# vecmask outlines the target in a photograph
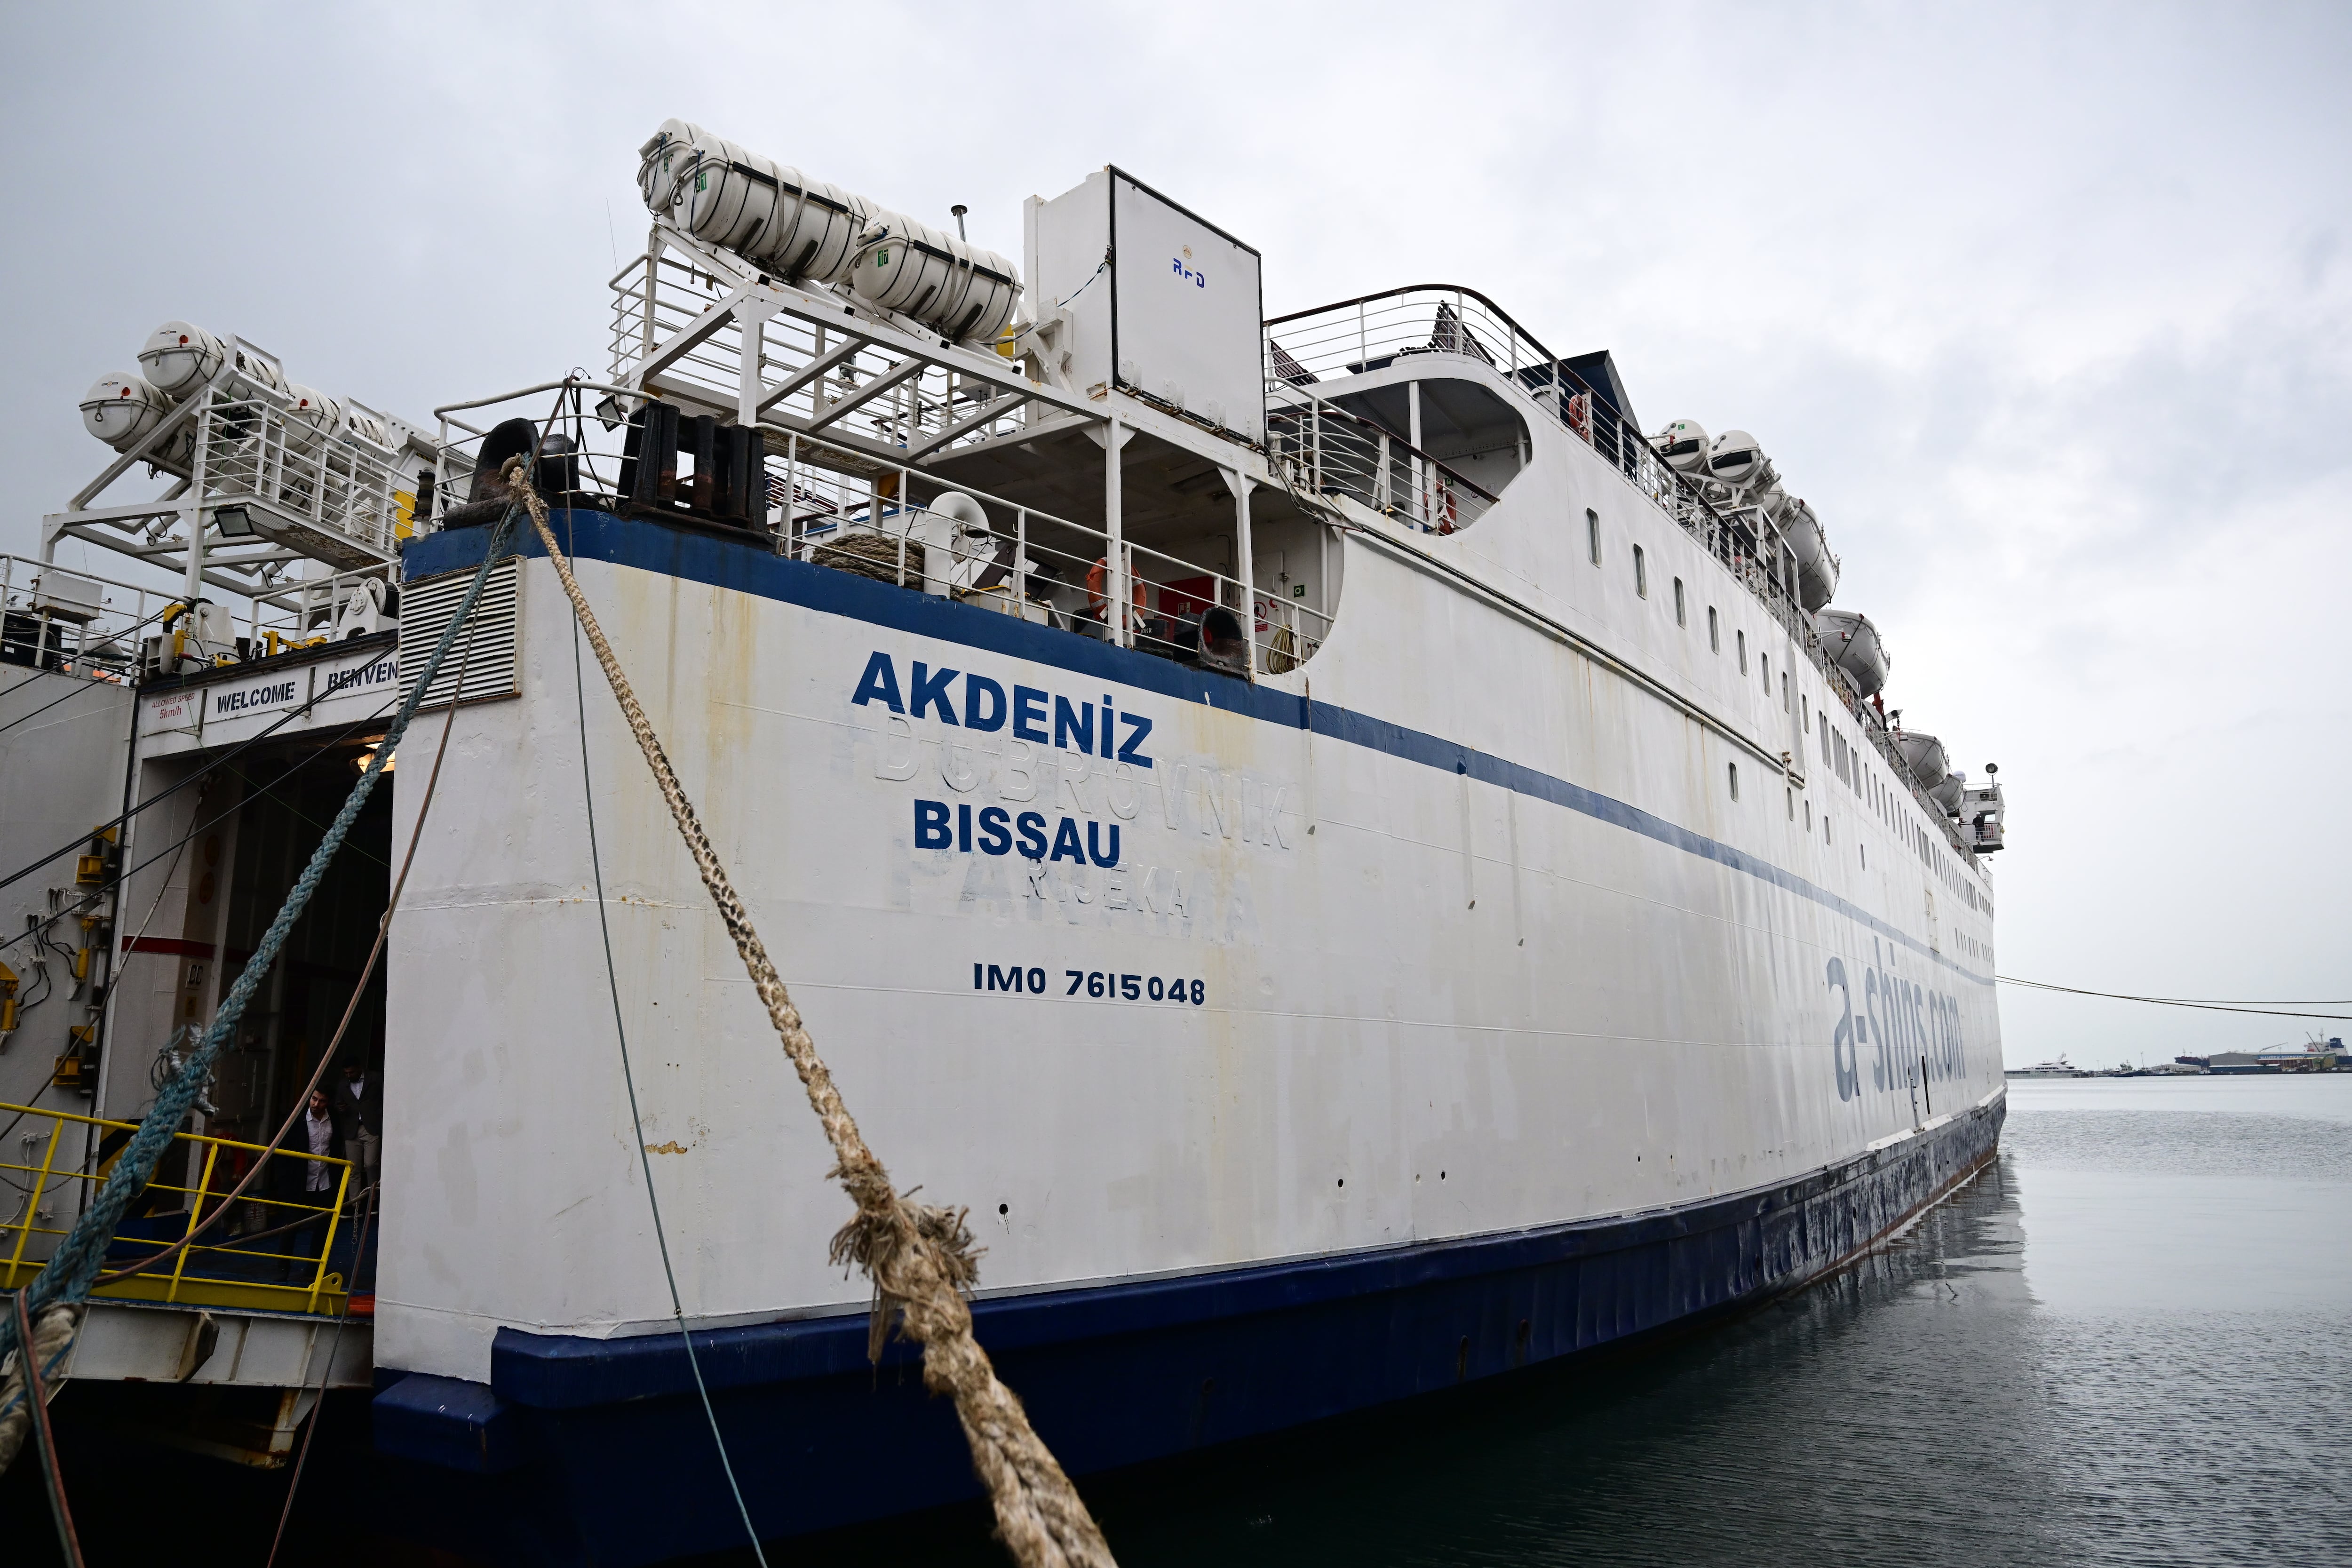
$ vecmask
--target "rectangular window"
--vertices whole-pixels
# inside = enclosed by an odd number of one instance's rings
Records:
[[[1638,596],[1646,599],[1647,595],[1646,561],[1643,548],[1636,544],[1633,549],[1635,579]]]
[[[1809,798],[1804,806],[1805,831],[1810,835],[1812,830],[1813,821],[1810,800]]]
[[[1673,587],[1675,616],[1678,626],[1686,627],[1687,623],[1685,585],[1682,579],[1675,578]]]
[[[1587,510],[1589,554],[1591,563],[1598,566],[1601,560],[1601,552],[1600,528],[1597,511]]]
[[[1719,653],[1720,649],[1718,613],[1714,606],[1709,606],[1707,613],[1707,620],[1711,652]]]
[[[1831,825],[1831,819],[1825,813],[1821,822],[1825,844],[1832,842]]]
[[[1748,672],[1748,663],[1745,634],[1742,630],[1736,633],[1737,649],[1739,673],[1743,676]]]
[[[1788,818],[1791,822],[1795,821],[1796,810],[1792,787],[1785,791],[1786,796],[1786,804]]]
[[[1800,701],[1804,732],[1811,732],[1812,728],[1811,722],[1809,696],[1801,693]]]
[[[1785,669],[1780,676],[1780,690],[1783,711],[1789,710],[1790,705],[1789,678]]]
[[[1825,768],[1833,767],[1833,760],[1831,748],[1831,731],[1825,721],[1818,732],[1823,764]]]
[[[1769,664],[1769,653],[1759,655],[1763,684],[1769,700],[1771,694],[1773,682]]]
[[[1739,797],[1739,786],[1738,766],[1735,763],[1728,764],[1728,778],[1730,797],[1736,802]]]

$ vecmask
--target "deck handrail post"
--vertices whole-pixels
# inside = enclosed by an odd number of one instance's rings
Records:
[[[9,1260],[8,1284],[15,1288],[19,1266],[37,1213],[41,1197],[53,1166],[55,1153],[64,1125],[63,1117],[52,1117],[52,1131],[45,1154],[43,1164],[26,1203],[19,1227],[19,1237]]]
[[[319,1260],[305,1310],[316,1311],[347,1193],[352,1166],[346,1161],[337,1187],[333,1208],[330,1212]],[[355,1255],[353,1268],[356,1274],[358,1260]]]
[[[183,1239],[194,1236],[203,1215],[203,1204],[209,1188],[209,1182],[219,1150],[218,1142],[208,1142],[198,1187],[192,1198],[188,1222]],[[189,1256],[195,1249],[192,1247],[184,1247],[175,1261],[171,1285],[165,1297],[166,1301],[175,1301]]]

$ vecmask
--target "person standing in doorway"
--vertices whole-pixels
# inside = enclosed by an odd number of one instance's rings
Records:
[[[324,1212],[335,1204],[341,1172],[325,1161],[341,1157],[341,1131],[333,1106],[325,1089],[313,1089],[295,1133],[312,1158],[293,1157],[284,1162],[293,1174],[287,1184],[287,1206],[278,1210],[280,1225],[291,1225],[281,1248],[280,1279],[294,1280],[307,1278],[316,1269],[324,1238]]]
[[[358,1061],[345,1064],[343,1082],[336,1089],[336,1109],[359,1181],[353,1194],[355,1201],[361,1190],[377,1185],[380,1174],[383,1093],[381,1076]]]

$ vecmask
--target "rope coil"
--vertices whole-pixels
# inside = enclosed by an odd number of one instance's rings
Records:
[[[505,475],[529,516],[641,752],[829,1141],[836,1163],[830,1173],[856,1205],[856,1214],[831,1238],[830,1259],[866,1271],[875,1289],[868,1353],[877,1356],[893,1322],[921,1346],[926,1388],[952,1397],[977,1472],[989,1489],[1000,1535],[1022,1568],[1116,1568],[1108,1545],[1066,1474],[1034,1430],[1017,1396],[1002,1384],[974,1335],[967,1292],[977,1280],[977,1260],[965,1210],[919,1204],[895,1189],[884,1166],[865,1141],[752,924],[574,576],[521,458],[509,461]]]

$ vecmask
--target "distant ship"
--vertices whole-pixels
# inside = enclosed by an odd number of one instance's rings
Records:
[[[2006,1077],[2037,1079],[2058,1078],[2071,1079],[2094,1077],[2091,1070],[2075,1068],[2062,1056],[2057,1058],[2022,1068],[2006,1070]]]

